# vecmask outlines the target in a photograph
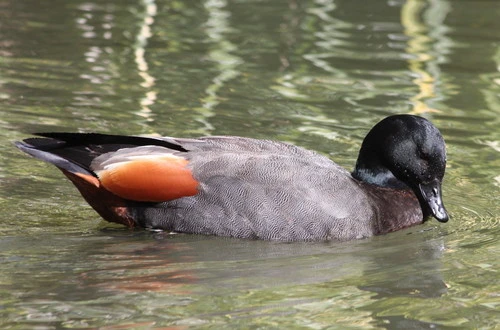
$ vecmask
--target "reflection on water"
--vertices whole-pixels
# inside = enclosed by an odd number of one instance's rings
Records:
[[[227,1],[223,0],[189,1],[151,0],[46,2],[6,0],[0,3],[0,133],[3,142],[0,146],[0,328],[90,328],[109,326],[127,329],[172,328],[373,328],[494,328],[498,323],[499,186],[500,50],[498,45],[499,11],[495,1],[399,0],[367,2],[336,0]],[[418,113],[430,118],[441,130],[447,142],[448,166],[443,191],[452,219],[445,226],[432,220],[420,227],[380,237],[352,242],[280,243],[133,231],[103,223],[55,169],[22,156],[10,143],[36,131],[96,131],[112,133],[180,135],[231,134],[284,140],[328,154],[347,169],[353,168],[361,140],[376,120],[393,113]]]
[[[43,322],[45,317],[66,326],[72,324],[83,309],[88,318],[80,317],[81,326],[91,317],[101,317],[110,312],[113,320],[121,319],[138,321],[148,315],[155,315],[159,324],[174,319],[176,324],[216,324],[230,320],[236,324],[255,318],[275,316],[277,321],[287,323],[290,315],[305,319],[310,313],[317,314],[317,325],[327,326],[330,322],[323,312],[330,316],[345,313],[338,325],[377,319],[369,316],[374,304],[387,297],[435,298],[447,293],[440,274],[441,266],[442,241],[422,232],[411,235],[406,234],[388,239],[394,243],[404,238],[407,242],[396,246],[387,246],[387,241],[376,239],[370,242],[336,243],[305,243],[289,244],[183,235],[152,234],[144,232],[128,233],[106,230],[84,236],[58,237],[42,236],[28,244],[25,238],[2,247],[7,255],[23,255],[22,260],[5,260],[4,266],[18,276],[37,274],[30,282],[21,284],[9,293],[9,299],[24,301],[19,313],[24,316],[29,316],[32,322]],[[394,256],[390,263],[384,262],[398,277],[379,267],[389,251]],[[413,267],[424,268],[427,276],[415,274]],[[56,253],[57,257],[46,263],[46,253]],[[367,244],[373,250],[367,255]],[[108,324],[104,319],[99,324]]]
[[[405,29],[405,33],[408,37],[406,53],[414,56],[408,59],[409,67],[416,77],[413,81],[419,88],[419,93],[411,98],[414,105],[413,113],[418,114],[423,114],[427,112],[439,112],[439,110],[430,107],[437,95],[436,90],[438,88],[437,84],[441,71],[438,65],[445,61],[445,56],[449,51],[448,49],[452,44],[446,36],[447,29],[445,23],[446,17],[450,10],[448,1],[437,1],[429,4],[416,0],[409,0],[403,5],[401,15],[401,22]],[[425,16],[421,17],[424,12]]]

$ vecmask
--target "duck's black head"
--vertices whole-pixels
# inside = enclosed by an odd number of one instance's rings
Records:
[[[354,172],[353,177],[364,182],[385,187],[400,188],[410,187],[419,199],[425,215],[431,215],[439,221],[444,222],[448,221],[448,215],[443,203],[441,193],[441,183],[445,172],[446,162],[446,153],[444,140],[438,129],[429,121],[421,117],[410,115],[395,115],[386,118],[374,126],[365,138],[362,144]]]

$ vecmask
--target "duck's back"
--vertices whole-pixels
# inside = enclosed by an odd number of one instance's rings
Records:
[[[322,155],[286,143],[240,138],[212,137],[201,140],[175,140],[189,151],[185,157],[189,160],[188,166],[192,171],[194,177],[200,184],[196,195],[139,208],[133,208],[133,215],[143,226],[183,232],[239,237],[286,240],[349,239],[372,236],[378,232],[377,207],[377,198],[369,192],[344,169]]]

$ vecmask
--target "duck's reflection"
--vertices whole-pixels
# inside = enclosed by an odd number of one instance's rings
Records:
[[[268,318],[270,314],[279,322],[286,314],[304,320],[314,320],[320,326],[360,324],[385,328],[411,324],[418,328],[425,327],[427,318],[421,316],[431,310],[438,297],[446,294],[447,288],[442,275],[441,255],[443,251],[443,238],[433,231],[423,231],[426,225],[383,236],[341,243],[331,242],[303,242],[287,243],[231,239],[203,236],[132,231],[124,229],[107,229],[87,235],[62,237],[44,237],[30,242],[18,240],[9,243],[4,249],[9,255],[24,256],[27,246],[31,252],[35,246],[39,254],[29,254],[9,272],[16,275],[16,288],[11,295],[22,297],[22,309],[30,313],[50,311],[62,319],[70,313],[106,317],[110,315],[117,318],[130,317],[147,321],[160,317],[167,323],[188,320],[199,322],[228,321]]]
[[[304,242],[288,243],[231,239],[191,235],[159,233],[153,234],[145,232],[133,234],[134,239],[112,239],[92,252],[90,258],[94,264],[94,270],[82,272],[80,278],[86,285],[103,289],[135,292],[150,291],[186,294],[202,291],[206,288],[225,290],[265,290],[287,286],[312,285],[321,284],[327,291],[329,284],[338,288],[339,281],[364,291],[375,293],[371,299],[376,300],[394,297],[410,297],[431,298],[443,295],[448,290],[442,277],[440,257],[443,250],[442,239],[425,239],[419,229],[366,240],[340,243],[330,242]]]

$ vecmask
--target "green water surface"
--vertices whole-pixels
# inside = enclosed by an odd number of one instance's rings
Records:
[[[237,1],[102,0],[2,0],[0,10],[0,329],[187,329],[496,329],[500,323],[499,244],[500,194],[500,3],[496,0],[375,0]],[[423,225],[392,234],[352,242],[280,243],[130,230],[104,222],[81,198],[74,187],[53,167],[28,157],[14,148],[12,143],[38,131],[67,131],[184,136],[227,134],[287,141],[325,154],[351,170],[364,135],[380,118],[396,113],[413,113],[427,117],[441,130],[447,143],[448,165],[443,188],[444,200],[452,219],[445,225],[431,219]]]

